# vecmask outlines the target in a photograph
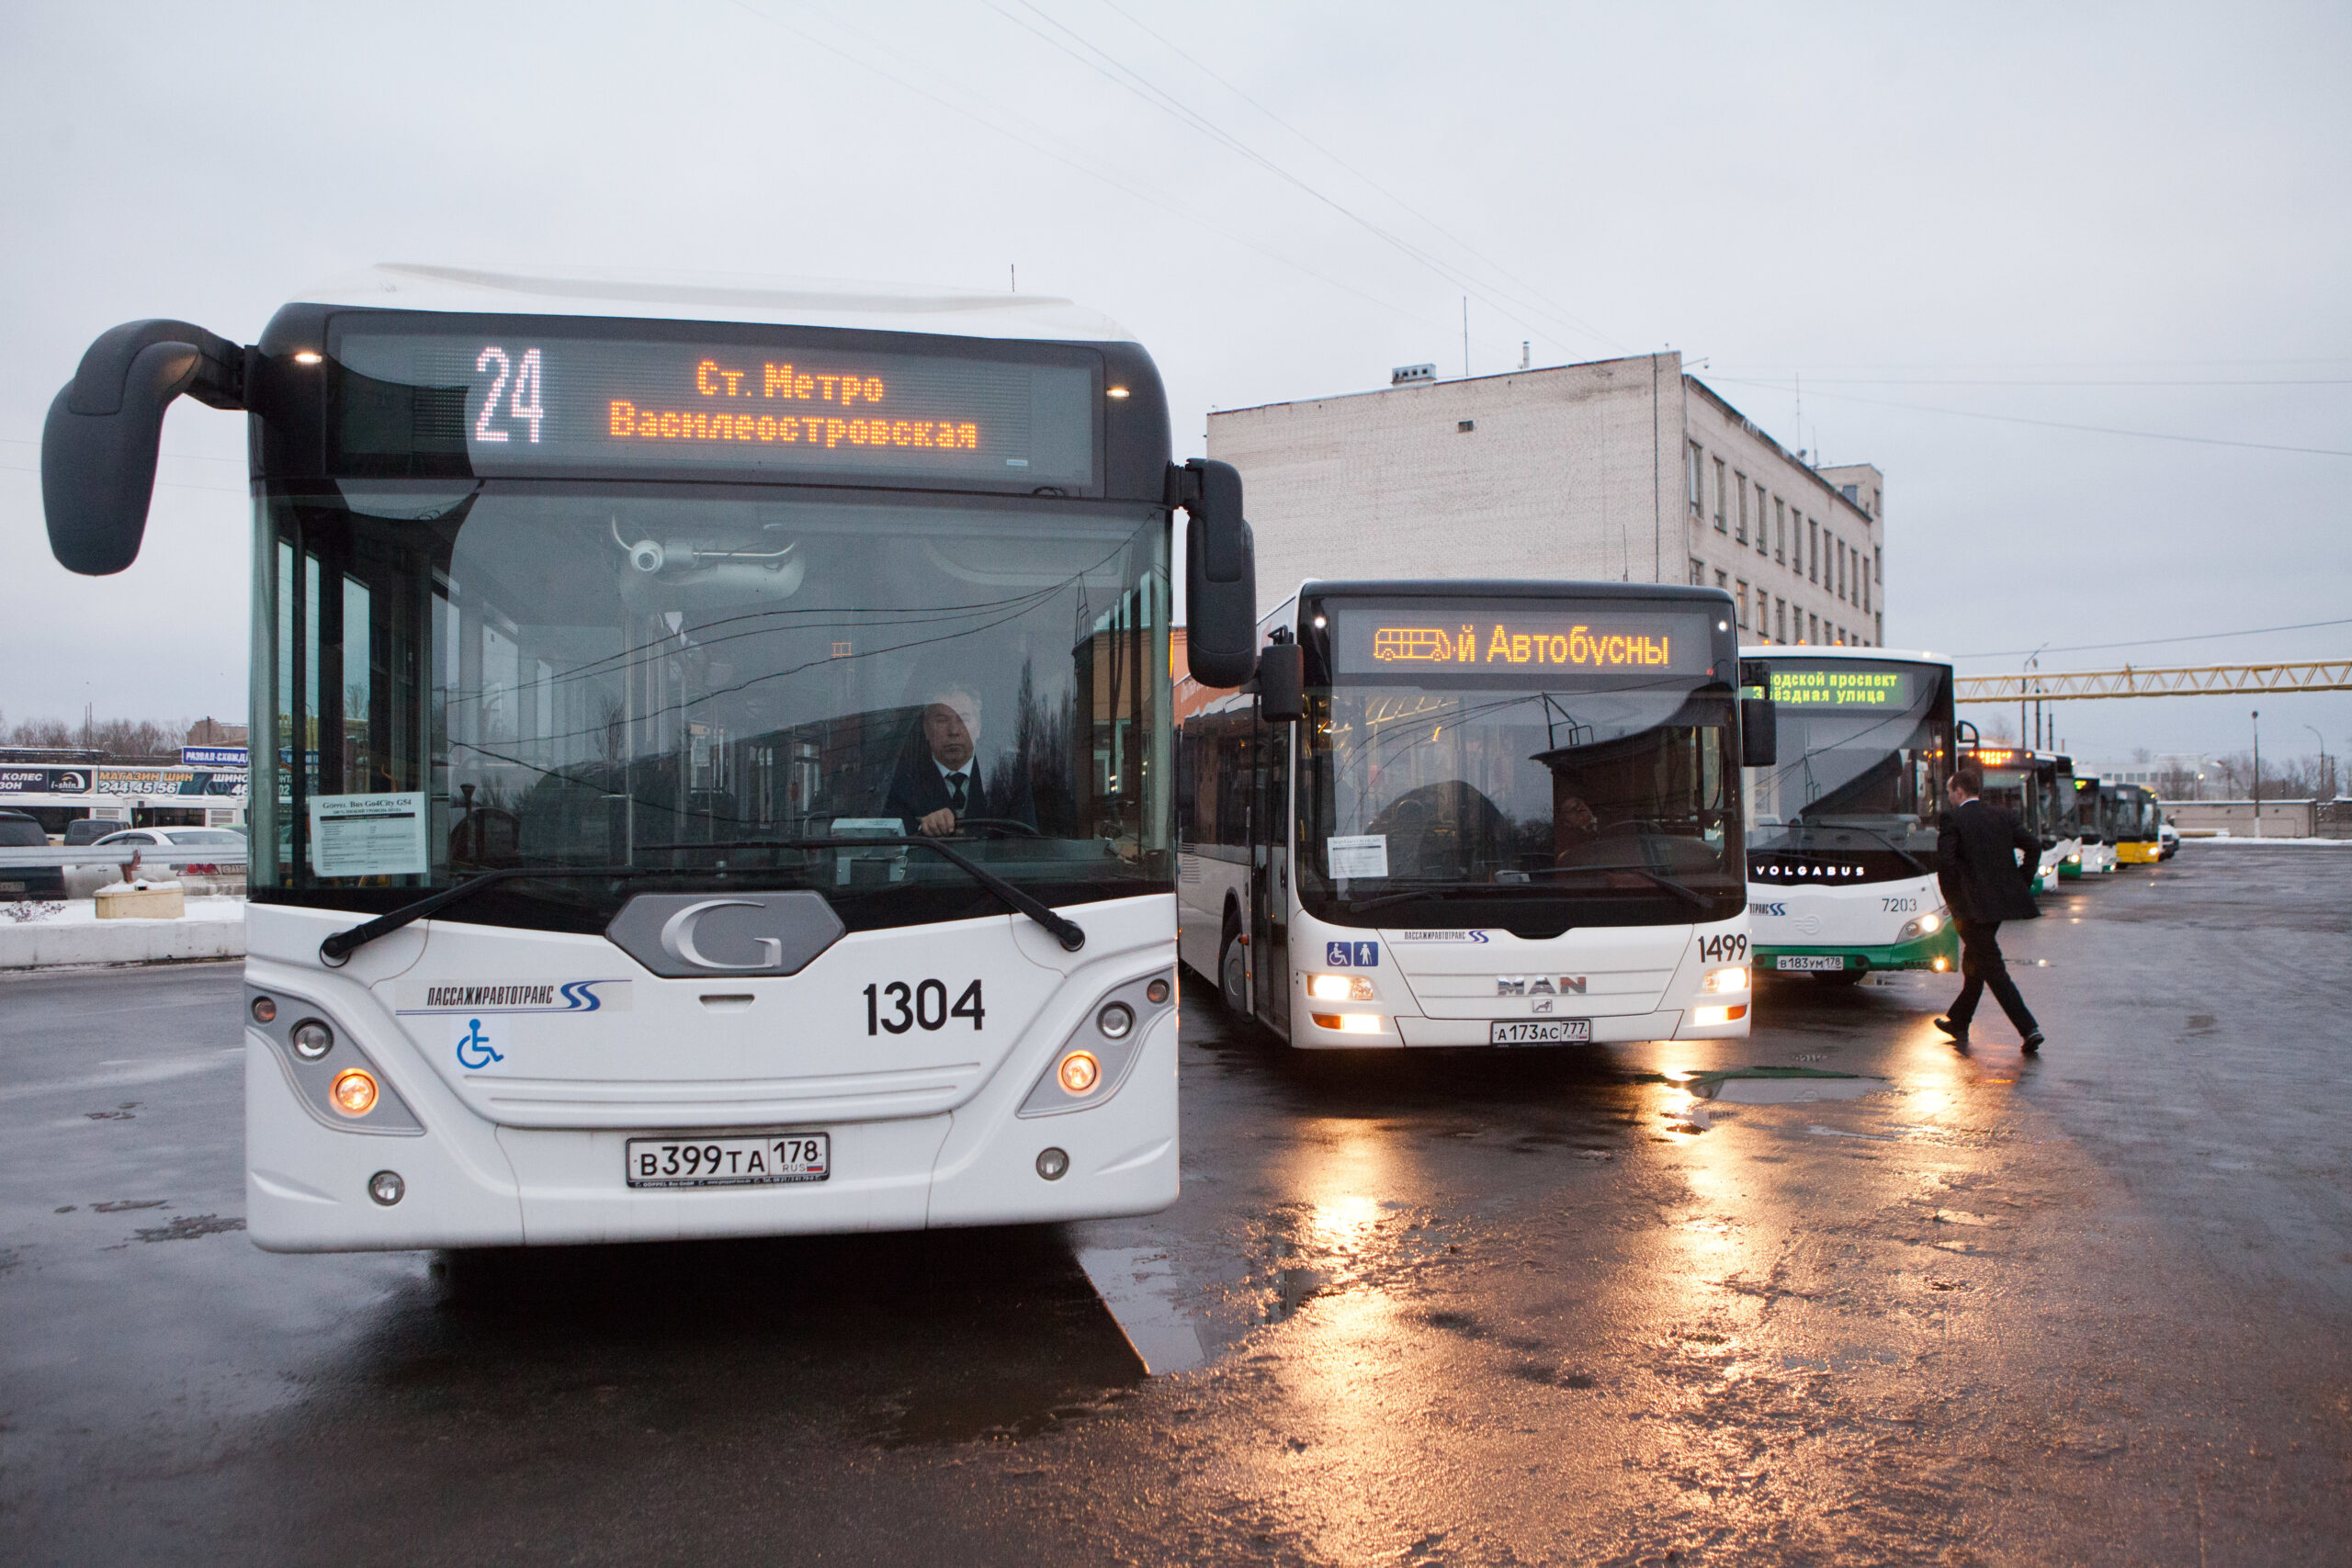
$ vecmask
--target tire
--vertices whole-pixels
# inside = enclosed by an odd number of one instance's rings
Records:
[[[1247,969],[1247,955],[1238,928],[1227,928],[1219,956],[1218,979],[1221,998],[1228,1010],[1244,1018],[1250,1015]]]

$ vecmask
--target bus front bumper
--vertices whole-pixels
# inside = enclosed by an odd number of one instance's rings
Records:
[[[1946,923],[1940,931],[1910,942],[1887,945],[1804,946],[1757,946],[1754,968],[1759,975],[1811,972],[1861,973],[1882,970],[1926,970],[1947,973],[1958,968],[1959,941],[1955,924]],[[1810,960],[1834,958],[1841,961],[1839,969],[1781,969],[1779,960],[1784,958]]]

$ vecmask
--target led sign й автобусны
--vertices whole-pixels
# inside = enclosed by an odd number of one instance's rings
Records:
[[[329,338],[336,372],[335,457],[351,470],[379,471],[411,458],[410,470],[453,468],[481,476],[725,469],[759,475],[1080,490],[1095,483],[1099,371],[1077,351],[1038,351],[1019,358],[865,352],[773,339],[729,344],[614,335],[610,325],[556,318],[502,318],[458,334],[446,317],[406,324],[375,315],[342,318]]]
[[[1659,612],[1558,611],[1538,607],[1497,617],[1488,604],[1465,613],[1432,606],[1391,610],[1340,605],[1334,654],[1340,671],[1408,680],[1422,676],[1561,670],[1597,673],[1705,672],[1712,660],[1712,644],[1705,615]]]

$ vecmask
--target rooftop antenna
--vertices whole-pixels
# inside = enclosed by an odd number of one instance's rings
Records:
[[[1009,292],[1017,293],[1017,264],[1009,264]]]
[[[1519,368],[1522,371],[1528,370],[1531,367],[1532,341],[1523,339],[1521,358]]]
[[[1463,299],[1463,317],[1464,364],[1464,378],[1468,378],[1470,375],[1469,325],[1467,307],[1468,301],[1466,294]]]

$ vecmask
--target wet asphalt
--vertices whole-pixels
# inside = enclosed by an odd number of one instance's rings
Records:
[[[1953,983],[1929,976],[1768,984],[1751,1041],[1552,1052],[1294,1056],[1249,1037],[1192,984],[1184,1014],[1184,1197],[1160,1216],[1057,1229],[473,1256],[270,1257],[243,1237],[235,965],[68,974],[0,981],[0,1562],[948,1563],[2343,1562],[2352,1556],[2352,850],[2189,846],[2172,863],[2065,887],[2004,942],[2051,1043],[2028,1060],[1989,1004],[1964,1055],[1930,1028]],[[1860,1075],[1800,1083],[1732,1078],[1706,1100],[1674,1081],[1692,1072],[1762,1063]]]

